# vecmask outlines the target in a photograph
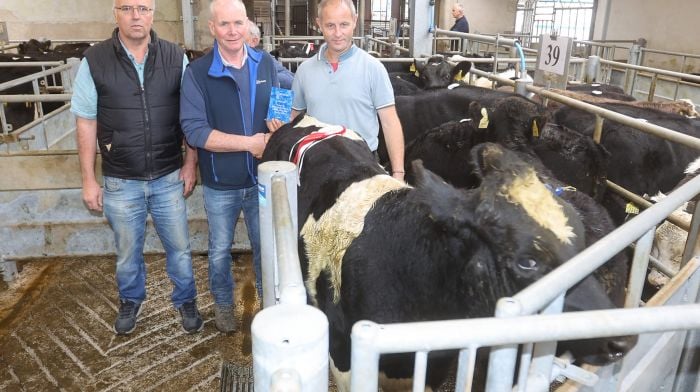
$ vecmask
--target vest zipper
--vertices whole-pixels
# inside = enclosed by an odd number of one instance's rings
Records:
[[[144,132],[145,130],[144,139],[145,143],[146,163],[146,170],[149,179],[153,179],[152,150],[151,143],[152,145],[150,126],[150,120],[147,103],[145,90],[145,86],[141,84],[141,100],[144,116]],[[144,76],[144,85],[145,83],[145,74]]]

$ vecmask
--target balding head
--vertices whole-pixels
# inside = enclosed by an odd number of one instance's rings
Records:
[[[210,20],[215,20],[215,14],[219,12],[222,8],[226,6],[231,6],[242,9],[245,13],[246,11],[245,4],[240,0],[212,0],[209,6],[210,16]]]
[[[455,18],[459,18],[463,16],[464,14],[464,9],[462,4],[460,3],[455,3],[452,8],[452,16]]]
[[[213,0],[210,5],[211,16],[208,23],[212,36],[215,38],[221,53],[228,62],[236,63],[233,61],[243,59],[244,47],[248,33],[248,20],[244,4],[239,0]]]
[[[357,16],[356,8],[352,0],[321,0],[318,6],[317,11],[317,17],[321,19],[323,10],[328,6],[334,6],[336,7],[342,5],[346,6],[351,12],[353,18]]]
[[[249,46],[253,47],[257,47],[260,43],[261,33],[259,27],[252,21],[248,19],[248,29],[247,42]]]

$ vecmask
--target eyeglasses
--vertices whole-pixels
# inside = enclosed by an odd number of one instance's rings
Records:
[[[115,9],[120,11],[123,15],[128,15],[132,14],[133,10],[137,10],[139,14],[139,15],[144,16],[149,15],[153,10],[153,8],[149,8],[145,6],[135,6],[123,5],[125,6],[118,7],[114,7]]]

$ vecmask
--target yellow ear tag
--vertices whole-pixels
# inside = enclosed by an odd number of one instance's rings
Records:
[[[455,75],[454,80],[457,81],[461,81],[463,78],[464,77],[461,70],[458,72],[459,73]]]
[[[639,208],[632,203],[633,202],[628,202],[625,207],[625,213],[630,214],[639,214]]]
[[[482,108],[481,111],[482,117],[479,123],[479,124],[478,128],[481,129],[488,128],[489,122],[487,109],[486,108]]]
[[[536,121],[534,119],[532,122],[532,133],[533,137],[539,137],[539,129]]]
[[[415,68],[415,63],[412,63],[409,69],[409,71],[413,73],[417,78],[418,76],[419,78],[420,74],[416,67]]]

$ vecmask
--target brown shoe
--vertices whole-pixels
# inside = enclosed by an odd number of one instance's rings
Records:
[[[236,322],[234,317],[233,308],[231,305],[214,305],[215,313],[215,323],[216,327],[220,332],[225,333],[230,333],[236,331]]]

